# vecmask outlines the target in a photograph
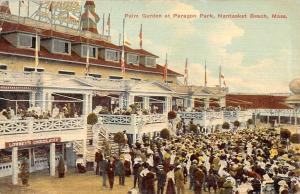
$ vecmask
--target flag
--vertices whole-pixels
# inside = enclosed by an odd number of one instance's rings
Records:
[[[124,42],[125,42],[124,38],[125,24],[125,20],[123,17],[123,43],[122,47],[121,62],[121,69],[122,77],[126,76],[125,75],[125,55],[124,51],[125,53],[124,46]]]
[[[139,36],[140,40],[140,49],[142,49],[142,37],[143,39],[142,30],[142,24],[141,24]]]
[[[168,67],[167,54],[166,55],[166,59],[163,71],[163,81],[166,82],[167,80],[167,73]]]
[[[129,39],[126,35],[126,37],[124,41],[125,46],[129,46],[130,48],[131,44]]]
[[[226,88],[226,83],[224,79],[223,83]]]
[[[87,13],[87,17],[93,21],[95,23],[96,23],[96,19],[94,15],[88,10]]]
[[[53,8],[53,2],[51,2],[49,6],[49,12],[52,12]]]
[[[111,25],[110,20],[110,12],[109,14],[106,25],[107,25],[107,33],[109,37],[110,35],[110,29]]]
[[[74,15],[70,12],[69,13],[69,19],[73,21],[79,21],[79,18]]]
[[[223,79],[224,79],[224,75],[222,74],[219,76]]]
[[[188,59],[186,59],[185,67],[184,78],[184,85],[186,85],[187,87],[188,83]]]

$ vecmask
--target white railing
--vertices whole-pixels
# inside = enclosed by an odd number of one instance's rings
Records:
[[[167,120],[167,116],[164,114],[153,114],[149,115],[146,115],[136,116],[136,124],[142,123],[144,124],[148,124],[161,123],[168,122]]]
[[[131,125],[131,115],[111,115],[103,114],[99,114],[99,117],[103,118],[102,119],[103,124],[110,124],[127,125]]]
[[[186,119],[196,119],[200,120],[204,119],[204,112],[178,112],[178,114],[181,118]]]
[[[163,123],[167,122],[167,117],[165,114],[161,114],[143,115],[134,115],[136,114],[130,115],[115,115],[99,114],[98,116],[102,118],[102,120],[103,124],[107,124],[126,125],[138,125],[142,123],[145,124]]]
[[[34,120],[36,119],[20,120],[14,120],[0,121],[0,136],[5,135],[27,134],[34,133],[40,133],[52,131],[57,131],[72,130],[83,129],[84,127],[84,119],[82,118],[65,118],[63,119],[40,119]]]

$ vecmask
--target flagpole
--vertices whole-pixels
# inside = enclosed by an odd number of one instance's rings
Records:
[[[219,71],[219,86],[222,87],[221,82],[221,74],[222,76],[221,70],[221,66],[220,64]]]
[[[124,80],[125,74],[125,66],[124,68],[125,64],[125,55],[124,51],[125,47],[124,48],[125,40],[125,36],[124,38],[125,34],[125,18],[123,18],[123,29],[122,34],[123,32],[123,37],[122,44],[123,42],[122,47],[122,54],[121,58],[122,62],[121,60],[122,76]]]
[[[103,22],[102,35],[104,36],[105,31],[104,27],[105,29],[105,14],[103,12]]]
[[[21,4],[21,0],[19,0],[18,14],[18,23],[19,25],[20,17],[20,12]]]
[[[38,29],[36,29],[36,35],[35,50],[35,71],[37,74],[38,63],[39,65],[38,51]]]
[[[207,87],[207,80],[206,67],[206,59],[205,62],[205,82],[204,86]]]
[[[188,71],[187,67],[188,63],[188,58],[186,58],[185,71],[185,76],[184,85],[188,86]]]
[[[87,44],[86,49],[87,47],[86,58],[86,78],[88,76],[89,72],[89,37],[87,37]],[[90,18],[90,13],[88,9],[88,24],[87,29],[89,32],[89,26],[90,20],[89,16]]]
[[[140,35],[140,49],[142,49],[142,25],[141,23],[140,33],[139,37]]]
[[[109,12],[108,21],[108,25],[109,23],[108,28],[108,36],[110,36],[110,32],[111,24],[110,18],[110,14]]]
[[[30,0],[28,0],[28,5],[27,14],[28,19],[29,17],[29,12]]]
[[[165,83],[169,83],[167,82],[168,78],[167,72],[168,70],[168,56],[166,52],[166,58],[165,71],[164,69],[165,73]]]

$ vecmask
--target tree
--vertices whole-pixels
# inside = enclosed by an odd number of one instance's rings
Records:
[[[283,139],[289,139],[291,135],[291,132],[287,129],[281,129],[280,132],[280,137]]]
[[[125,140],[126,141],[123,133],[121,132],[119,132],[115,134],[113,139],[116,144],[117,142],[119,150],[119,155],[121,151],[121,146],[125,144]]]
[[[291,134],[290,141],[295,144],[300,144],[300,134],[298,133],[296,133],[292,135]]]
[[[236,121],[235,120],[233,124],[235,127],[239,127],[240,126],[240,122],[237,120]]]
[[[168,112],[168,120],[171,120],[176,118],[177,117],[177,113],[175,111],[172,111]]]
[[[166,128],[165,128],[161,130],[160,134],[161,138],[165,139],[169,139],[170,137],[170,131]]]
[[[222,129],[229,129],[230,128],[230,124],[228,122],[224,122],[222,125]]]
[[[189,127],[190,131],[191,132],[192,132],[196,134],[197,132],[197,125],[193,124],[190,124],[190,129]]]
[[[253,124],[253,120],[252,119],[248,119],[247,122],[248,125],[252,125]]]
[[[98,122],[98,118],[96,114],[94,113],[90,113],[87,118],[87,124],[92,125],[92,126],[96,124]]]

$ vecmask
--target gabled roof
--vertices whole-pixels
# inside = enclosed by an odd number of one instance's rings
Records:
[[[79,56],[74,52],[72,50],[71,55],[54,54],[50,52],[41,45],[41,48],[39,54],[40,59],[54,60],[59,61],[69,62],[73,64],[86,64],[86,59]],[[33,58],[35,56],[33,50],[23,49],[17,48],[12,45],[2,37],[0,40],[0,52],[4,54],[17,55],[21,55],[25,57],[29,57]],[[87,42],[87,38],[80,36],[72,36],[58,32],[49,30],[43,30],[41,36],[45,38],[49,38],[53,37],[57,38],[66,39],[76,43],[76,42],[85,43]],[[20,24],[16,24],[7,22],[4,22],[2,28],[3,26],[3,33],[20,32],[35,34],[35,30],[31,27]],[[153,68],[142,65],[137,66],[129,64],[125,64],[126,70],[133,71],[158,74],[163,74],[163,67],[157,64],[156,67]],[[100,58],[98,59],[90,59],[90,63],[91,65],[107,67],[108,68],[114,68],[121,69],[121,62],[116,62],[118,63],[106,61]],[[109,48],[117,50],[120,50],[119,46],[117,46],[111,43],[100,40],[89,39],[89,43],[92,44],[97,45],[104,48]],[[181,76],[183,75],[169,69],[167,74],[175,76]]]
[[[288,96],[281,96],[267,95],[263,95],[237,94],[229,94],[227,95],[226,96],[226,107],[231,106],[236,107],[240,106],[241,108],[250,109],[291,109],[291,107],[286,104],[285,103],[285,99],[286,100]]]

